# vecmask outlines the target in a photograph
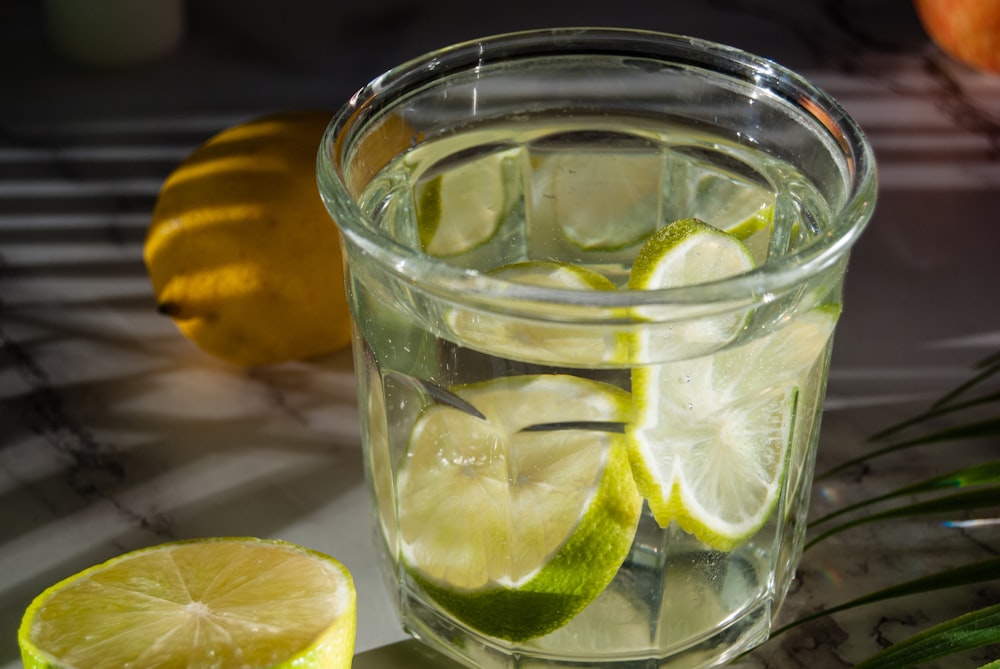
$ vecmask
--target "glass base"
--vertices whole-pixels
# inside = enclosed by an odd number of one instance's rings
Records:
[[[767,640],[770,631],[775,602],[770,598],[756,602],[722,624],[701,634],[647,648],[616,651],[609,645],[600,647],[600,640],[589,639],[577,650],[557,652],[547,649],[544,639],[522,644],[510,644],[475,633],[425,603],[419,596],[404,589],[399,604],[404,629],[414,637],[464,665],[484,669],[534,669],[611,667],[615,669],[702,669],[723,665]],[[691,618],[697,619],[699,611],[692,609],[689,616],[678,617],[680,627],[688,625]],[[625,629],[618,621],[609,621],[607,628]],[[648,628],[633,629],[634,634],[648,634]],[[678,636],[683,636],[683,630],[674,629]]]

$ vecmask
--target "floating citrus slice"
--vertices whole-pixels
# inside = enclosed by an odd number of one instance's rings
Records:
[[[809,402],[814,402],[821,361],[836,320],[836,308],[819,308],[799,316],[775,332],[741,346],[692,360],[668,363],[633,370],[633,391],[636,421],[630,428],[630,455],[638,485],[658,522],[664,526],[674,521],[706,543],[720,550],[730,550],[752,536],[768,519],[779,496],[794,435],[803,438],[795,423],[801,388],[809,389]],[[812,406],[803,405],[811,420]]]
[[[479,417],[451,406],[431,405],[417,421],[398,479],[398,508],[403,559],[410,573],[434,600],[458,619],[486,635],[516,641],[541,636],[565,624],[599,594],[613,578],[631,546],[642,503],[631,474],[621,424],[628,414],[629,395],[617,387],[568,375],[533,375],[501,378],[451,390],[480,413]]]
[[[454,166],[418,183],[414,195],[421,248],[430,255],[438,257],[449,257],[469,252],[493,239],[504,220],[510,206],[507,188],[510,157],[504,151],[472,159],[458,166]]]
[[[746,314],[723,315],[671,327],[672,339],[657,335],[653,326],[634,336],[635,358],[666,361],[677,357],[678,345],[701,351],[706,343],[718,349],[689,358],[636,367],[631,375],[635,416],[629,427],[630,457],[638,485],[657,521],[664,527],[673,522],[715,548],[729,551],[757,532],[770,515],[779,496],[796,427],[796,416],[802,388],[808,389],[809,401],[814,402],[819,363],[836,321],[837,309],[824,307],[797,316],[773,332],[738,346],[728,346],[746,322]],[[684,219],[664,227],[643,246],[630,275],[629,288],[649,290],[707,283],[750,271],[755,263],[747,247],[737,237],[694,219]]]
[[[635,290],[654,290],[687,286],[711,282],[747,272],[754,268],[754,260],[749,250],[740,240],[694,218],[675,221],[658,230],[641,248],[630,272],[628,287]],[[746,322],[745,313],[698,314],[657,324],[660,306],[641,306],[634,309],[633,314],[637,319],[650,321],[649,325],[638,328],[629,354],[632,361],[642,363],[673,358],[687,358],[720,347],[730,341]]]
[[[663,191],[662,176],[663,160],[659,152],[650,150],[626,152],[590,151],[539,152],[533,162],[533,182],[539,186],[533,208],[534,217],[555,223],[554,228],[560,229],[574,247],[587,251],[612,251],[632,246],[652,234],[660,220],[659,203]]]
[[[602,329],[592,325],[546,320],[551,314],[540,314],[538,319],[529,320],[499,313],[484,313],[465,308],[453,308],[447,317],[449,327],[463,345],[494,355],[523,361],[571,367],[593,367],[623,359],[627,351],[628,341],[609,329]],[[613,291],[616,287],[607,277],[593,270],[577,265],[553,261],[528,261],[503,266],[490,272],[492,276],[514,282],[548,288],[588,291]]]

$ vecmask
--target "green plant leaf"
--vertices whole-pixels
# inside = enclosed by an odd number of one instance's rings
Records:
[[[942,589],[991,581],[1000,579],[1000,558],[991,559],[959,567],[922,577],[863,596],[824,610],[799,618],[775,631],[772,635],[773,638],[796,626],[830,615],[853,608],[889,599],[925,593]]]
[[[868,523],[913,516],[955,512],[968,512],[976,509],[996,507],[1000,506],[1000,487],[988,487],[990,488],[972,490],[891,509],[853,520],[834,527],[808,541],[805,546],[805,550],[838,533]]]
[[[958,617],[930,628],[890,647],[855,666],[855,669],[906,669],[931,660],[961,652],[993,644],[1000,643],[1000,603]]]
[[[941,397],[932,404],[932,408],[939,408],[948,404],[953,400],[963,394],[968,390],[989,378],[1000,371],[1000,352],[997,352],[980,361],[975,367],[982,370],[978,373]]]
[[[981,421],[942,430],[923,436],[894,444],[846,461],[828,470],[816,478],[820,480],[830,477],[851,467],[887,454],[913,447],[938,442],[981,438],[1000,435],[1000,416]]]
[[[853,511],[898,497],[932,492],[952,488],[968,488],[980,485],[1000,483],[1000,461],[993,461],[960,469],[941,476],[930,478],[915,484],[902,487],[888,493],[867,499],[844,507],[814,520],[809,524],[812,528]]]
[[[929,410],[890,426],[870,436],[867,441],[875,441],[883,439],[905,429],[930,420],[978,406],[995,402],[1000,402],[1000,391],[974,398],[963,402],[938,406]]]
[[[933,402],[928,410],[910,418],[890,426],[869,437],[868,441],[883,439],[904,429],[932,419],[982,405],[1000,401],[1000,390],[958,403],[954,401],[976,386],[982,383],[1000,372],[1000,350],[975,363],[974,368],[980,370],[969,379],[965,381]],[[941,430],[916,438],[895,443],[844,462],[816,476],[816,480],[821,480],[872,459],[904,449],[936,442],[978,438],[1000,435],[1000,416]]]
[[[838,525],[814,538],[805,545],[807,549],[832,535],[863,524],[911,516],[955,512],[967,514],[976,509],[1000,506],[1000,460],[971,466],[915,483],[844,507],[814,521],[810,527],[826,523],[845,514],[902,496],[925,494],[956,488],[978,488],[879,512]],[[1000,642],[1000,603],[949,620],[894,645],[858,665],[854,669],[907,669],[927,661]],[[834,613],[888,599],[1000,579],[1000,557],[928,575],[854,599],[834,607],[802,617],[777,630],[772,638],[796,626]],[[910,418],[890,426],[871,436],[868,441],[880,440],[933,419],[1000,401],[1000,391],[992,391],[970,399],[962,399],[973,389],[1000,372],[1000,352],[996,352],[976,364],[973,376],[942,396],[926,410]],[[1000,415],[929,433],[892,444],[844,462],[816,477],[819,481],[872,459],[913,447],[942,442],[1000,436]],[[1000,659],[984,665],[979,669],[1000,669]]]

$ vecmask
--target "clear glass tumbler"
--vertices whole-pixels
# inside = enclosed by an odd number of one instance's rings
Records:
[[[360,90],[332,121],[317,159],[320,190],[344,242],[368,484],[381,560],[405,630],[472,667],[703,667],[721,664],[766,639],[801,552],[829,355],[849,250],[871,216],[877,187],[872,153],[861,131],[834,100],[786,68],[738,50],[685,37],[617,29],[560,29],[503,35],[445,48],[395,68]]]

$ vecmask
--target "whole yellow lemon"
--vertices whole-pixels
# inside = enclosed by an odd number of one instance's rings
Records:
[[[324,131],[332,115],[314,110],[275,114],[226,129],[195,149],[167,178],[158,196],[144,248],[144,258],[160,312],[171,317],[183,333],[206,352],[241,365],[253,366],[314,357],[337,350],[350,342],[349,312],[345,294],[339,234],[318,193],[315,177],[316,154]]]

